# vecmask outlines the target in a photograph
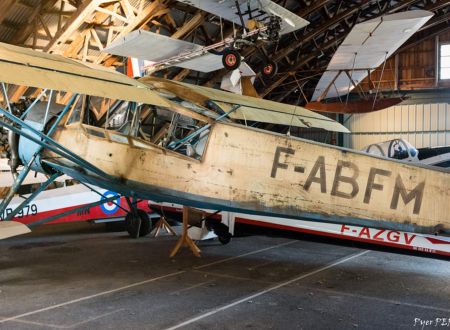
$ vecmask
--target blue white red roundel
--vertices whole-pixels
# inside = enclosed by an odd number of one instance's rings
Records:
[[[117,193],[110,191],[106,191],[101,198],[101,200],[116,196],[117,197],[114,201],[110,201],[100,205],[100,207],[103,212],[104,213],[108,215],[116,213],[118,211],[120,204],[120,197]]]

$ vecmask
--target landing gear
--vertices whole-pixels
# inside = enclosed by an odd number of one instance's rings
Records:
[[[241,61],[241,56],[237,50],[228,48],[223,51],[222,60],[223,65],[227,70],[232,71],[240,67]]]
[[[263,76],[268,78],[272,78],[277,74],[278,68],[277,63],[270,60],[267,60],[262,67],[261,72]]]
[[[151,232],[152,228],[152,223],[148,215],[145,211],[139,209],[135,209],[127,214],[125,218],[125,223],[127,232],[129,233],[130,237],[135,238],[143,237],[147,235]]]
[[[229,227],[222,223],[211,219],[207,219],[205,220],[205,224],[208,230],[212,230],[213,231],[215,235],[217,235],[219,242],[223,244],[224,245],[228,244],[231,240],[232,236],[229,231]]]

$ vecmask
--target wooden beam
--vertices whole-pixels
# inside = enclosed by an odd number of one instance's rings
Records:
[[[13,43],[18,45],[22,45],[31,38],[30,34],[33,34],[33,39],[37,39],[38,19],[44,12],[52,8],[58,0],[47,0],[40,5],[35,7],[32,13],[29,17],[27,23],[23,25],[19,31],[17,31],[12,39]],[[33,42],[34,47],[37,42]],[[42,22],[42,17],[41,20]]]
[[[15,0],[4,0],[0,2],[0,24],[2,24],[7,17],[12,7],[14,6]]]
[[[303,18],[307,17],[308,15],[320,9],[328,3],[332,1],[329,0],[321,0],[317,1],[311,1],[311,3],[305,8],[301,10],[296,13],[297,15]]]
[[[179,39],[190,33],[202,24],[204,23],[205,18],[207,15],[207,13],[203,11],[198,11],[192,18],[181,26],[170,38]]]
[[[79,27],[93,12],[97,7],[106,0],[88,0],[83,2],[76,12],[60,31],[58,31],[52,41],[45,47],[44,51],[50,53],[54,52],[56,48],[65,42]]]

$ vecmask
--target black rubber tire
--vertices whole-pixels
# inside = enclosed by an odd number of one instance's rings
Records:
[[[276,75],[278,71],[278,67],[277,63],[269,60],[264,63],[261,69],[261,73],[264,77],[268,78],[272,78]]]
[[[224,224],[220,222],[221,223],[214,223],[213,228],[212,228],[214,232],[218,237],[218,239],[223,245],[228,244],[231,240],[232,236],[229,232],[229,227]]]
[[[218,239],[220,243],[224,245],[228,244],[231,241],[232,235],[229,233],[226,234],[218,236]]]
[[[151,232],[153,226],[148,215],[145,211],[138,209],[137,212],[139,217],[135,217],[131,212],[126,215],[125,220],[126,229],[130,237],[134,238],[143,237],[147,235]]]
[[[222,61],[224,68],[230,71],[232,71],[240,67],[241,61],[241,56],[237,50],[231,49],[224,49],[222,57]]]

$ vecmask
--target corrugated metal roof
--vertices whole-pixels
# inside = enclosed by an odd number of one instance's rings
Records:
[[[5,42],[12,42],[12,39],[16,33],[20,30],[20,28],[23,24],[28,22],[32,16],[34,7],[29,7],[25,5],[21,5],[20,3],[14,3],[8,10],[8,12],[3,22],[4,23],[1,27],[0,32],[0,41]],[[12,28],[13,26],[17,26],[17,29]]]

